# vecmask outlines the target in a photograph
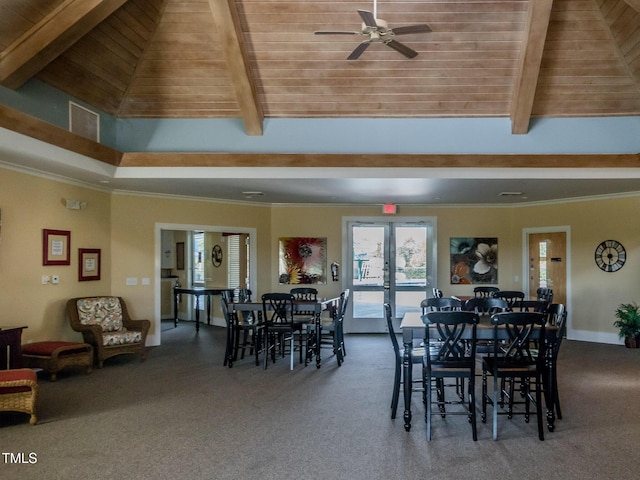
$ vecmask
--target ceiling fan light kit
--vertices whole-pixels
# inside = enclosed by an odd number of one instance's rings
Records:
[[[425,24],[419,24],[400,27],[395,29],[389,28],[388,23],[384,20],[375,18],[375,14],[371,12],[363,10],[358,10],[358,13],[363,20],[360,32],[332,31],[316,31],[315,35],[357,35],[368,36],[369,38],[359,44],[346,59],[349,60],[357,60],[372,43],[382,43],[395,50],[410,59],[416,57],[419,53],[406,45],[393,38],[398,35],[431,32],[431,28]],[[375,2],[374,4],[374,13],[375,11]]]

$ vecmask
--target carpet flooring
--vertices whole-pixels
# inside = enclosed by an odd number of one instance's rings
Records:
[[[85,479],[210,479],[214,480],[291,479],[387,479],[396,477],[452,479],[634,479],[638,478],[637,454],[640,441],[640,351],[617,346],[564,341],[559,361],[559,385],[564,418],[557,421],[555,432],[545,431],[545,442],[538,441],[535,420],[525,424],[523,417],[499,418],[499,441],[492,441],[491,423],[478,423],[478,442],[472,442],[470,426],[464,416],[434,417],[433,440],[427,443],[421,394],[413,396],[413,427],[409,433],[403,429],[402,406],[395,421],[389,418],[393,373],[393,352],[387,335],[347,335],[347,356],[341,368],[327,350],[322,367],[298,365],[291,372],[286,358],[264,370],[247,357],[230,369],[222,366],[225,336],[224,329],[203,325],[197,335],[192,322],[173,327],[172,323],[163,324],[162,346],[151,348],[145,362],[128,355],[107,360],[104,367],[88,375],[80,371],[62,371],[57,382],[40,378],[39,423],[29,426],[26,415],[0,413],[0,478],[12,480]]]

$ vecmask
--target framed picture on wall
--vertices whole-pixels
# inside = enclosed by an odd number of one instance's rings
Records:
[[[327,268],[326,253],[326,249],[327,239],[314,237],[284,237],[279,239],[279,284],[322,284],[326,283],[326,272]]]
[[[70,265],[70,231],[46,229],[43,229],[43,265],[47,266],[54,265]]]
[[[450,239],[450,284],[498,284],[498,239],[495,237],[454,237]]]
[[[79,263],[78,280],[83,281],[100,280],[101,258],[101,249],[84,249],[82,248],[78,250],[79,254]]]
[[[185,268],[185,243],[183,242],[177,242],[176,245],[176,266],[177,270],[184,270]]]

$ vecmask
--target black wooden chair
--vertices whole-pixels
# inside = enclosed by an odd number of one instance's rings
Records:
[[[229,307],[229,303],[225,297],[222,297],[221,306],[227,329],[227,345],[223,365],[233,367],[233,362],[237,361],[239,352],[241,354],[240,358],[244,359],[246,349],[249,348],[249,355],[254,354],[257,344],[259,319],[255,317],[254,312],[250,311],[244,311],[232,312]],[[244,303],[250,302],[250,296],[245,298]]]
[[[494,298],[498,298],[502,299],[506,301],[508,306],[510,312],[514,303],[518,301],[524,300],[525,296],[524,292],[520,291],[509,291],[501,290],[493,294]]]
[[[339,301],[334,305],[330,305],[329,310],[329,322],[322,322],[322,328],[320,338],[320,348],[331,348],[340,367],[346,355],[346,351],[344,339],[344,332],[343,325],[349,299],[349,289],[341,293]],[[316,342],[315,323],[309,323],[307,326],[307,362],[311,357]]]
[[[391,407],[391,418],[395,420],[398,405],[400,390],[403,384],[402,373],[402,368],[404,356],[404,347],[401,347],[398,341],[393,324],[393,314],[390,304],[385,303],[384,307],[388,330],[394,351],[395,357],[395,368]],[[422,365],[425,351],[423,347],[413,347],[411,354],[411,360],[412,364]],[[423,379],[410,379],[416,387],[413,391],[423,391]]]
[[[421,307],[423,315],[424,314],[430,311],[443,311],[462,310],[462,303],[459,299],[450,297],[435,297],[424,299],[421,303]]]
[[[553,393],[552,404],[558,419],[562,419],[562,414],[559,397],[557,375],[557,364],[558,356],[563,339],[566,334],[566,327],[567,311],[564,304],[551,304],[548,310],[547,325],[551,327],[555,327],[555,335],[551,336],[547,331],[547,347],[551,364],[545,366],[552,371],[546,372],[549,377],[552,384],[552,389]]]
[[[496,292],[500,291],[501,290],[497,287],[485,286],[479,286],[473,288],[474,297],[484,298],[493,296]]]
[[[426,392],[426,402],[427,440],[431,440],[431,432],[434,403],[443,418],[449,415],[467,415],[471,424],[473,440],[477,440],[476,414],[475,401],[476,331],[479,318],[476,313],[463,311],[450,311],[446,312],[428,312],[422,318],[427,327],[425,343],[429,348],[424,363],[424,388]],[[455,386],[457,400],[447,400],[446,390]],[[463,405],[464,409],[452,411],[446,408],[450,405]],[[436,388],[436,395],[435,402],[432,396],[432,388],[434,384]],[[449,378],[456,379],[455,383],[446,383]]]
[[[544,288],[542,287],[537,289],[536,293],[537,299],[541,301],[545,301],[550,306],[553,302],[553,295],[554,297],[553,290],[550,288]]]
[[[511,307],[511,311],[532,312],[541,313],[546,315],[549,305],[546,301],[536,300],[516,300]]]
[[[289,342],[290,346],[290,368],[293,369],[294,363],[295,337],[298,336],[299,342],[299,349],[300,363],[303,363],[303,350],[304,336],[302,333],[305,322],[298,320],[294,317],[294,295],[287,293],[268,293],[262,295],[263,311],[262,331],[263,337],[265,357],[264,368],[268,366],[269,356],[275,364],[278,348],[284,357],[286,349],[286,343]]]
[[[511,418],[515,415],[524,415],[525,421],[529,422],[531,405],[535,405],[539,439],[544,441],[543,414],[544,405],[542,401],[545,346],[547,342],[539,342],[538,338],[545,338],[545,327],[546,319],[543,314],[530,312],[506,312],[493,315],[491,319],[493,326],[493,354],[482,358],[482,423],[486,422],[487,403],[491,404],[493,409],[493,439],[498,440],[498,415],[506,415]],[[493,388],[490,395],[488,391],[487,380],[490,374],[493,378]],[[522,397],[522,401],[515,401],[516,384]],[[525,410],[514,410],[514,405],[523,405]],[[500,410],[506,405],[506,410]]]

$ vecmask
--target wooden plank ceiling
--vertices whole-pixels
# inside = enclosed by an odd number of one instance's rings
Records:
[[[371,1],[311,0],[7,0],[0,3],[0,84],[16,90],[33,76],[114,116],[124,118],[243,118],[247,135],[261,135],[263,118],[364,117],[510,117],[513,133],[526,133],[532,117],[568,117],[640,115],[640,0],[398,0],[377,2],[377,15],[393,28],[425,22],[433,31],[396,37],[420,54],[411,60],[382,44],[374,44],[356,61],[345,60],[364,36],[314,35],[317,30],[360,31],[361,20],[356,10],[373,10]]]

